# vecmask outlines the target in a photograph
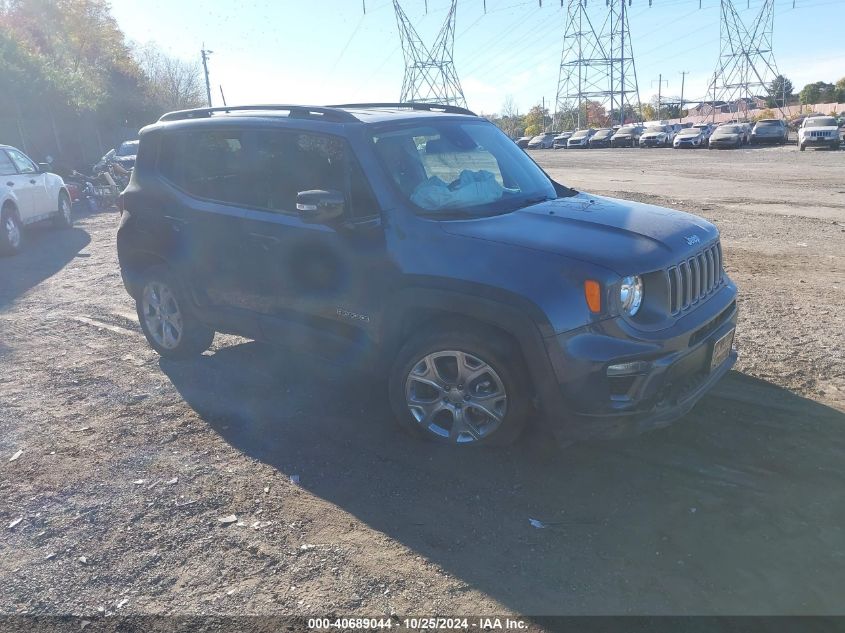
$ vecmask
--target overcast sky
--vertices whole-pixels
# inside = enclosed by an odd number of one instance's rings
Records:
[[[399,98],[404,66],[391,0],[366,0],[367,14],[363,14],[360,0],[112,0],[113,13],[129,38],[142,43],[154,41],[172,55],[197,59],[203,43],[211,50],[210,67],[214,103],[219,102],[219,84],[223,86],[228,103],[329,103],[359,101],[395,101]],[[559,72],[565,13],[558,0],[522,0],[487,0],[487,14],[483,14],[483,0],[459,0],[456,25],[455,64],[470,108],[486,113],[499,111],[506,96],[511,94],[522,112],[544,99],[552,110]],[[719,0],[688,0],[644,0],[633,0],[630,9],[630,27],[641,96],[645,102],[657,91],[657,77],[663,73],[665,95],[679,95],[682,71],[686,71],[686,98],[702,97],[719,58]],[[800,89],[805,83],[818,80],[835,81],[845,75],[845,34],[845,0],[793,0],[775,0],[774,50],[778,68]],[[449,7],[449,0],[428,0],[429,12],[424,14],[424,0],[400,0],[425,43],[433,41]],[[734,0],[743,19],[750,23],[762,0]],[[605,0],[587,0],[591,14],[604,16]]]

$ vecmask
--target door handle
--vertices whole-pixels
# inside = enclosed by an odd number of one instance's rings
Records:
[[[36,184],[36,180],[34,179],[30,179],[30,184]]]
[[[10,187],[13,187],[15,183],[11,181],[7,182],[6,181],[6,185]]]

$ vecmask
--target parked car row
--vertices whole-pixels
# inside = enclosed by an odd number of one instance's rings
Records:
[[[701,123],[684,126],[680,124],[661,121],[648,122],[644,124],[631,124],[615,128],[585,129],[563,132],[546,132],[534,137],[522,137],[516,141],[519,146],[526,149],[623,147],[708,148],[738,148],[751,144],[786,144],[789,137],[789,129],[786,121],[779,119],[763,119],[755,123],[732,121],[719,124]],[[798,145],[802,152],[808,147],[824,147],[838,149],[845,141],[845,127],[840,127],[840,121],[832,116],[810,115],[802,119],[798,132]]]

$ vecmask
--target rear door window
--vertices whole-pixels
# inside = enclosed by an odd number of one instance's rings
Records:
[[[234,205],[286,213],[296,213],[296,199],[298,192],[316,189],[341,191],[346,195],[353,216],[362,217],[376,212],[375,200],[360,168],[352,156],[345,139],[340,137],[288,130],[201,130],[180,132],[168,135],[162,140],[158,162],[159,172],[173,184],[196,197]]]

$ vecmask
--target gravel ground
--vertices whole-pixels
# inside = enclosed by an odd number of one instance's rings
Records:
[[[391,422],[380,381],[324,362],[229,336],[217,336],[213,349],[194,362],[161,361],[145,344],[118,274],[114,244],[117,219],[113,213],[82,217],[72,231],[32,230],[25,253],[0,263],[0,614],[368,614],[772,614],[845,613],[840,589],[845,585],[845,471],[845,330],[842,308],[845,268],[845,152],[805,152],[788,147],[718,152],[655,150],[544,151],[533,154],[555,177],[576,188],[683,208],[714,220],[722,230],[727,268],[740,287],[739,365],[686,418],[670,428],[624,442],[584,443],[561,450],[540,430],[512,449],[461,454],[408,438]],[[528,518],[544,521],[546,529],[533,528]]]

